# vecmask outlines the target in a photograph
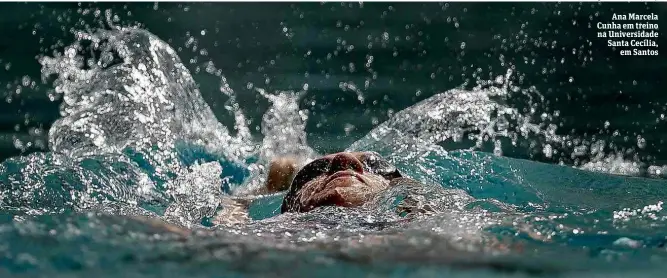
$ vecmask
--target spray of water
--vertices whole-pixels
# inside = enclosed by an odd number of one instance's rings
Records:
[[[367,145],[367,140],[383,140],[388,134],[397,131],[420,140],[425,144],[437,144],[449,149],[465,149],[489,151],[501,157],[508,150],[531,158],[557,162],[562,165],[570,165],[584,170],[621,175],[661,177],[665,175],[664,166],[645,165],[637,156],[629,159],[625,154],[632,150],[614,150],[613,144],[601,139],[585,139],[574,135],[562,134],[558,129],[559,111],[538,113],[537,107],[542,106],[543,96],[534,88],[523,89],[513,84],[512,79],[513,72],[509,69],[506,74],[487,81],[481,79],[473,89],[453,89],[433,96],[399,112],[370,132],[365,138],[352,145],[350,149],[361,150],[360,141]],[[528,109],[520,109],[509,104],[511,100],[518,97],[525,98]]]
[[[233,91],[222,73],[220,91],[229,97],[226,108],[235,118],[235,135],[231,135],[227,128],[217,121],[212,111],[203,99],[192,77],[171,47],[145,30],[112,26],[111,30],[75,33],[75,41],[61,53],[40,58],[44,82],[52,81],[54,89],[51,93],[54,99],[62,98],[61,118],[56,121],[49,132],[50,153],[15,158],[6,163],[20,172],[3,176],[10,184],[24,184],[19,191],[14,187],[3,188],[4,206],[57,210],[85,210],[103,203],[109,204],[117,202],[144,207],[183,225],[198,225],[202,219],[213,216],[226,186],[235,194],[250,193],[262,186],[266,178],[265,166],[275,156],[294,156],[305,162],[316,154],[307,146],[305,128],[308,111],[299,109],[298,102],[303,93],[283,92],[270,94],[258,88],[258,93],[267,98],[272,105],[263,117],[262,128],[263,139],[259,143],[251,136],[246,119]],[[183,159],[199,148],[203,156],[213,156],[217,162]],[[243,183],[233,182],[235,169],[244,169],[250,173]],[[71,180],[75,188],[51,186],[49,179]],[[122,166],[124,175],[107,175],[108,170],[116,173],[110,161]],[[47,199],[34,199],[34,193]],[[218,72],[212,64],[208,67],[213,72]],[[59,193],[47,193],[55,187]],[[63,206],[53,206],[54,201]],[[98,166],[88,169],[89,164]]]

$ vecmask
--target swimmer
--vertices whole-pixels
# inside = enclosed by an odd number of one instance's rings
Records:
[[[265,185],[255,194],[270,194],[287,191],[281,203],[281,213],[303,213],[325,206],[358,207],[365,204],[384,191],[398,185],[424,189],[429,187],[417,181],[403,176],[396,167],[374,152],[341,152],[323,156],[300,167],[298,159],[290,157],[278,157],[270,163]],[[217,225],[232,226],[250,222],[248,208],[255,197],[224,196],[220,202],[222,209],[216,213],[212,223]],[[397,207],[397,212],[425,214],[437,213],[437,209],[430,208],[428,204],[415,204],[420,201],[406,196]],[[474,198],[461,189],[441,189],[447,192],[439,201],[447,200],[443,206],[452,208],[461,203],[472,203]],[[522,246],[515,246],[490,236],[486,240],[487,248],[503,252],[521,250]],[[188,229],[163,224],[169,227],[166,231],[177,234],[185,238],[192,232]],[[517,227],[533,239],[547,241],[542,236],[532,234],[533,229]]]
[[[287,191],[281,205],[281,213],[298,213],[307,212],[319,207],[328,206],[359,207],[370,201],[380,193],[399,184],[410,187],[418,191],[429,187],[415,180],[403,176],[396,167],[374,152],[341,152],[323,156],[308,163],[299,169],[297,159],[289,157],[279,157],[270,163],[266,183],[261,193],[274,193]],[[223,208],[216,216],[213,222],[220,225],[233,225],[250,221],[247,211],[252,199],[226,197],[220,202]],[[441,208],[457,209],[457,205],[472,203],[477,200],[461,189],[445,189],[437,187],[447,193],[439,201],[446,200]],[[408,196],[396,208],[398,213],[418,213],[423,214],[438,213],[437,209],[431,208],[429,204],[418,204],[419,201]],[[547,241],[542,235],[536,234],[528,227],[517,227],[533,239]],[[495,205],[500,209],[510,212],[512,208],[492,199],[483,199],[488,202]]]
[[[281,203],[281,213],[305,213],[324,206],[359,207],[371,201],[383,191],[399,185],[421,188],[428,188],[428,186],[403,176],[396,167],[374,152],[341,152],[323,156],[300,167],[298,159],[291,157],[279,157],[270,162],[265,185],[254,194],[270,194],[287,191]],[[493,235],[486,236],[482,234],[471,233],[468,238],[459,236],[454,239],[445,236],[433,238],[442,239],[436,258],[432,249],[417,249],[407,248],[406,252],[413,252],[405,255],[388,254],[388,259],[418,258],[425,254],[424,259],[435,260],[439,263],[462,269],[487,269],[500,272],[523,272],[540,274],[547,271],[554,272],[559,270],[546,270],[532,265],[494,259],[491,255],[518,253],[524,252],[524,245]],[[227,196],[221,199],[222,210],[215,215],[214,224],[230,227],[249,222],[248,209],[253,197]],[[394,242],[404,243],[407,238],[402,234],[381,234],[363,235],[362,240],[351,246],[359,246],[360,254],[376,247],[383,248]],[[143,220],[158,231],[176,235],[178,240],[186,241],[195,232],[189,229],[158,221]],[[449,197],[452,205],[463,199],[472,200],[473,198],[462,190],[449,189],[447,195],[439,199],[440,203]],[[415,205],[416,200],[407,197],[402,201],[407,203],[404,208],[397,207],[397,212],[404,211],[428,214],[429,209]],[[317,244],[313,248],[338,254],[338,245]],[[343,257],[347,260],[367,260],[363,256],[357,257]],[[381,256],[384,254],[377,254],[373,251],[373,256]]]
[[[261,193],[272,193],[287,191],[281,206],[281,213],[294,212],[307,212],[318,207],[329,206],[358,207],[362,205],[380,192],[390,187],[392,180],[399,179],[404,179],[396,167],[388,162],[378,154],[373,152],[339,152],[321,157],[310,162],[299,169],[297,159],[289,157],[282,157],[274,159],[270,164],[266,183]],[[226,198],[221,201],[223,209],[215,218],[214,224],[234,224],[247,221],[246,209],[249,204],[249,200]]]
[[[336,206],[353,207],[362,205],[379,192],[388,188],[391,180],[403,177],[396,168],[374,152],[340,152],[322,157],[307,164],[296,173],[289,186],[287,194],[282,203],[281,212],[306,212],[321,206]],[[276,169],[271,170],[289,175],[292,168],[285,168],[278,164]],[[267,185],[275,188],[280,187],[268,184]]]
[[[283,199],[281,207],[281,213],[298,213],[307,212],[319,207],[328,206],[356,207],[361,206],[383,191],[399,183],[420,186],[419,182],[403,177],[396,167],[374,152],[341,152],[323,156],[310,162],[299,168],[300,162],[296,157],[277,157],[270,162],[266,182],[263,187],[249,196],[224,196],[220,201],[221,210],[217,212],[212,221],[216,225],[230,226],[249,222],[248,208],[254,199],[263,195],[287,191]],[[181,235],[187,235],[189,230],[170,226],[170,230],[178,230]]]

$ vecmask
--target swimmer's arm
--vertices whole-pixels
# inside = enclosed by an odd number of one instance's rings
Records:
[[[223,225],[227,226],[245,223],[249,221],[250,219],[248,211],[249,206],[252,200],[247,198],[236,198],[229,196],[223,196],[220,200],[220,205],[221,209],[216,214],[212,221],[214,225]]]
[[[249,195],[243,196],[223,196],[220,200],[220,204],[221,210],[217,213],[213,220],[213,224],[218,225],[233,225],[243,223],[250,221],[250,217],[248,213],[248,209],[250,205],[255,199],[279,192],[284,191],[288,189],[298,169],[298,159],[286,156],[273,159],[269,165],[269,171],[266,178],[266,182],[263,187]]]
[[[288,190],[292,181],[299,169],[298,167],[300,162],[296,157],[288,156],[274,158],[269,165],[269,169],[265,185],[264,190],[261,194],[269,194]]]
[[[251,203],[256,199],[287,190],[298,170],[299,160],[293,157],[286,156],[273,159],[269,165],[269,169],[265,185],[257,191],[245,196],[223,196],[220,201],[221,210],[217,213],[213,220],[214,225],[233,225],[248,222],[250,219],[248,211]]]
[[[220,200],[220,208],[216,213],[212,221],[213,225],[224,225],[228,226],[250,222],[251,218],[249,214],[249,209],[252,203],[257,200],[282,194],[280,193],[273,193],[271,194],[266,194],[247,196],[223,196]]]

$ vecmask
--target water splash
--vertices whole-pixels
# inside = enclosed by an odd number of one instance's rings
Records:
[[[523,157],[568,165],[589,171],[621,175],[662,177],[664,172],[661,166],[647,165],[636,155],[629,158],[627,154],[633,154],[633,150],[619,150],[613,147],[613,143],[593,137],[589,139],[567,134],[561,134],[558,129],[559,111],[539,113],[537,107],[543,105],[543,96],[534,88],[523,89],[512,84],[512,71],[508,70],[507,74],[488,81],[480,80],[476,86],[470,90],[460,89],[453,89],[433,96],[401,111],[371,131],[365,138],[371,140],[377,140],[397,131],[419,139],[424,144],[437,144],[449,149],[462,149],[487,151],[499,156],[506,155]],[[526,98],[526,108],[518,108],[509,103],[516,98]],[[363,150],[359,143],[367,141],[363,139],[349,147],[354,150]],[[645,139],[638,135],[638,146],[646,145]]]
[[[29,214],[39,214],[78,211],[101,207],[115,203],[121,203],[132,206],[142,206],[152,203],[166,203],[169,199],[158,188],[148,175],[140,170],[125,156],[112,154],[102,155],[93,155],[74,160],[70,156],[54,153],[36,153],[28,156],[12,158],[4,162],[0,168],[0,207],[14,211],[18,211]]]
[[[216,212],[223,192],[238,194],[251,193],[262,186],[266,178],[265,166],[276,156],[294,156],[305,162],[316,154],[307,144],[305,129],[308,111],[299,109],[299,101],[303,93],[283,92],[272,94],[257,90],[270,101],[271,107],[263,116],[262,131],[264,138],[261,143],[254,142],[244,115],[224,75],[211,64],[206,68],[221,78],[220,91],[230,98],[224,108],[234,115],[236,133],[233,137],[224,126],[218,122],[203,99],[189,72],[180,61],[171,47],[148,32],[137,28],[112,26],[114,30],[99,30],[93,33],[75,32],[76,41],[54,57],[40,57],[44,82],[53,80],[52,98],[63,98],[61,117],[48,132],[52,152],[45,157],[40,154],[16,158],[16,165],[9,163],[3,169],[10,184],[3,186],[3,206],[32,210],[47,209],[51,211],[101,209],[121,205],[142,207],[173,222],[190,227],[199,225]],[[50,186],[49,178],[61,179],[61,172],[71,172],[72,176],[66,176],[75,186],[58,188],[57,192],[46,192],[56,185]],[[129,173],[118,177],[107,177],[106,172],[115,169],[105,163],[118,160]],[[81,170],[77,164],[90,162],[103,163],[99,172]],[[27,171],[39,177],[35,180],[13,177],[11,173],[21,173]],[[43,168],[52,169],[54,174],[37,175]],[[16,191],[16,181],[21,181],[29,184]],[[45,201],[29,197],[35,194],[45,197]],[[68,163],[54,162],[50,157],[56,157]],[[102,174],[106,179],[97,181]]]
[[[305,92],[299,92],[283,91],[276,94],[269,94],[261,88],[256,90],[272,104],[267,112],[263,115],[262,122],[262,133],[264,137],[260,151],[260,160],[268,161],[273,158],[279,156],[294,156],[306,159],[312,158],[315,152],[307,145],[305,125],[308,118],[308,111],[299,109],[299,102]]]
[[[180,176],[171,182],[173,184],[168,186],[170,195],[175,199],[166,210],[164,215],[167,219],[171,219],[187,227],[197,224],[204,219],[213,217],[223,194],[220,189],[220,177],[222,174],[222,169],[219,163],[215,162],[212,162],[199,165],[197,164],[190,167],[188,173]]]
[[[176,142],[182,140],[205,146],[233,160],[241,160],[252,151],[252,146],[244,136],[231,137],[226,128],[217,121],[209,107],[201,97],[194,81],[171,47],[144,30],[133,28],[120,28],[116,30],[100,30],[94,33],[76,32],[76,42],[66,48],[63,54],[41,58],[43,79],[47,79],[52,75],[57,76],[53,83],[56,93],[63,95],[64,101],[61,108],[62,118],[55,122],[49,133],[49,143],[53,151],[73,156],[78,156],[103,153],[117,153],[130,146],[151,155],[156,163],[156,171],[181,171],[174,149]]]
[[[290,157],[295,158],[297,162],[303,164],[315,158],[316,153],[308,144],[306,138],[306,122],[308,118],[308,111],[299,109],[299,101],[305,92],[280,91],[275,94],[270,94],[260,88],[256,88],[257,92],[264,97],[270,102],[270,106],[263,116],[261,126],[261,130],[264,137],[258,152],[258,162],[249,166],[251,174],[244,185],[238,187],[236,194],[246,194],[250,192],[256,192],[265,184],[268,170],[266,167],[274,158],[281,157]]]

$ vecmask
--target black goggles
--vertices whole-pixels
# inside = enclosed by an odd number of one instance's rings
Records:
[[[354,157],[361,162],[364,172],[378,175],[390,181],[393,179],[402,177],[402,176],[395,166],[388,162],[378,154],[374,152],[364,152],[360,153],[355,153]],[[332,158],[328,157],[324,157],[312,161],[300,169],[294,178],[289,189],[292,191],[298,190],[309,181],[329,172],[332,166]]]

